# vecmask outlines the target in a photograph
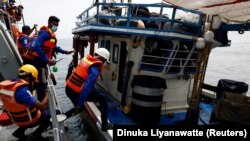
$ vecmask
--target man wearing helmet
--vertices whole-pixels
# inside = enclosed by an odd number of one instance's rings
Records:
[[[109,58],[110,54],[108,50],[104,48],[98,48],[95,52],[95,56],[88,55],[80,61],[79,65],[76,67],[74,71],[66,81],[66,88],[65,90],[67,95],[70,99],[74,105],[75,109],[75,113],[80,110],[83,109],[83,103],[86,101],[90,101],[97,102],[100,104],[100,108],[102,124],[102,129],[103,131],[107,131],[108,129],[112,129],[112,124],[108,123],[108,106],[106,96],[95,89],[94,86],[103,68],[103,64],[107,61],[109,60]],[[71,116],[70,114],[72,110],[66,113],[67,116]]]
[[[20,67],[19,72],[18,79],[9,80],[5,80],[0,83],[0,98],[2,101],[4,106],[7,110],[13,122],[20,127],[15,131],[14,131],[12,135],[22,140],[28,137],[25,134],[25,129],[39,125],[39,126],[34,132],[32,136],[31,135],[32,140],[39,139],[43,140],[42,133],[47,127],[51,125],[50,118],[50,113],[47,107],[48,103],[48,93],[45,97],[41,102],[36,99],[32,94],[34,82],[38,79],[38,72],[36,68],[29,64],[27,64]]]

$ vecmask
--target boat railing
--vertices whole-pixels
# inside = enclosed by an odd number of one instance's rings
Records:
[[[139,62],[140,69],[143,70],[150,71],[167,73],[168,74],[183,74],[184,72],[189,74],[193,74],[195,73],[197,56],[197,50],[195,50],[195,46],[194,45],[190,47],[188,51],[184,46],[180,46],[179,45],[172,47],[172,49],[171,50],[169,45],[168,49],[160,48],[159,51],[155,51],[150,52],[144,51],[144,53],[141,58]],[[165,48],[165,45],[161,46]]]
[[[4,15],[3,15],[5,11],[4,12],[1,8],[0,11],[0,37],[1,47],[1,51],[0,55],[2,60],[0,65],[1,69],[0,74],[0,80],[12,79],[13,77],[17,75],[18,71],[17,71],[20,66],[21,66],[22,62],[22,60],[20,54],[19,54],[15,43],[13,39],[13,35],[12,37],[10,31],[7,27],[5,22]],[[6,14],[8,14],[7,12]]]
[[[56,113],[56,110],[61,109],[56,97],[55,90],[52,79],[49,77],[48,78],[48,91],[49,107],[51,115],[51,120],[53,129],[54,141],[65,141],[67,140],[64,125],[64,119],[60,119]],[[48,72],[49,74],[47,75],[50,76],[51,70],[50,71],[50,66],[48,66],[49,71]]]
[[[203,83],[202,86],[202,93],[200,93],[204,96],[208,96],[207,97],[215,100],[216,99],[217,87],[218,86],[214,86],[206,83]]]
[[[6,24],[5,25],[9,24],[9,30],[7,27],[8,30],[11,34],[14,39],[13,30],[11,27],[12,25],[10,24],[14,22],[12,22],[13,20],[12,14],[11,16],[9,13],[2,9],[0,9],[0,15],[2,23]],[[6,17],[7,20],[5,20]],[[7,22],[9,23],[6,23]]]
[[[90,7],[79,15],[77,18],[79,19],[78,27],[91,26],[97,26],[117,28],[136,29],[153,31],[158,32],[172,32],[194,36],[200,36],[202,32],[202,20],[203,14],[196,11],[185,9],[180,7],[169,5],[164,3],[154,4],[143,4],[121,3],[97,3]]]
[[[178,58],[166,57],[162,57],[150,55],[142,55],[145,57],[155,58],[162,59],[175,60],[187,60],[184,58]],[[195,61],[197,59],[188,59],[191,60]]]

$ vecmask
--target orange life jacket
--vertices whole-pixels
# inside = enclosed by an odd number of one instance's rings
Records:
[[[92,55],[87,55],[87,57],[83,58],[80,62],[79,64],[71,75],[66,81],[67,86],[71,88],[73,90],[78,93],[82,92],[81,91],[84,87],[85,82],[88,76],[88,71],[90,67],[91,66],[95,64],[99,64],[100,73],[102,70],[103,63],[97,59],[91,56]]]
[[[22,19],[23,15],[22,10],[16,6],[15,6],[9,5],[11,6],[8,6],[7,10],[11,16],[12,16],[15,21],[20,21]]]
[[[17,43],[17,44],[19,52],[22,58],[26,58],[30,60],[34,60],[34,57],[36,53],[30,50],[29,47],[24,47],[20,44],[19,40]],[[20,33],[18,39],[22,36],[26,36],[29,37],[25,34],[21,33],[21,35]]]
[[[50,59],[52,59],[54,55],[55,51],[55,49],[57,41],[56,36],[52,30],[46,26],[44,26],[39,29],[41,30],[45,30],[49,33],[51,37],[50,40],[44,42],[42,46],[42,49],[45,55]]]
[[[7,109],[8,113],[9,114],[12,121],[19,126],[26,126],[31,125],[37,122],[41,116],[41,111],[36,108],[32,106],[33,107],[29,107],[25,104],[21,104],[16,102],[15,98],[15,94],[18,87],[25,85],[29,85],[28,84],[27,82],[23,80],[19,80],[14,82],[9,80],[5,80],[0,83],[0,98],[2,101],[5,108]]]
[[[16,24],[14,23],[12,23],[11,27],[12,29],[14,41],[16,44],[17,40],[17,39],[21,33],[18,28]]]

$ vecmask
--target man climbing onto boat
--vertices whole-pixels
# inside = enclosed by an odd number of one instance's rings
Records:
[[[109,58],[110,54],[108,50],[104,48],[98,48],[95,52],[94,56],[89,55],[81,60],[79,64],[71,75],[66,81],[66,88],[65,90],[67,95],[70,99],[74,105],[75,114],[82,110],[84,105],[85,100],[86,101],[90,101],[97,102],[100,104],[100,108],[102,124],[102,131],[107,131],[108,129],[112,129],[112,124],[108,123],[108,108],[107,99],[105,95],[96,90],[94,86],[103,68],[104,63],[109,60]],[[71,114],[73,109],[72,109],[67,112],[66,113],[67,117],[71,116],[73,114]]]
[[[48,93],[42,101],[38,101],[32,94],[35,81],[37,81],[38,77],[38,71],[33,65],[27,64],[20,67],[19,72],[18,79],[7,80],[0,82],[0,98],[3,102],[4,107],[6,108],[8,112],[10,117],[14,123],[20,127],[11,134],[21,140],[27,139],[29,137],[25,133],[25,129],[39,125],[39,127],[35,130],[30,138],[32,141],[37,139],[40,140],[45,140],[41,135],[44,130],[51,126],[49,109],[47,108],[48,102]]]
[[[56,65],[56,61],[52,59],[55,55],[55,53],[70,54],[74,52],[75,51],[66,51],[61,48],[57,46],[56,47],[57,39],[55,33],[57,30],[60,20],[58,17],[54,16],[50,16],[48,20],[48,26],[43,26],[41,27],[37,37],[32,39],[30,43],[30,48],[38,54],[34,59],[34,64],[37,69],[38,69],[39,74],[38,79],[39,77],[38,100],[39,100],[43,99],[44,95],[44,91],[47,87],[47,77],[47,65]]]

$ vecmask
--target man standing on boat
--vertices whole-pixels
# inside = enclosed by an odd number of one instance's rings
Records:
[[[48,74],[47,65],[56,65],[56,61],[52,59],[55,55],[55,53],[70,54],[74,52],[75,51],[66,51],[57,46],[56,47],[57,39],[55,33],[57,30],[59,23],[60,19],[55,16],[50,16],[48,20],[48,26],[43,26],[41,27],[37,37],[31,40],[30,47],[30,48],[38,54],[34,59],[34,64],[37,69],[38,69],[39,75],[38,77],[40,82],[39,84],[38,91],[38,100],[39,100],[43,99],[44,95],[44,91],[47,87],[47,80]]]
[[[33,64],[34,60],[33,52],[29,49],[30,38],[29,36],[36,27],[36,23],[32,29],[29,27],[31,26],[25,25],[22,27],[22,33],[21,33],[18,35],[17,44],[19,52],[23,60],[23,64]]]
[[[74,105],[75,114],[76,113],[77,113],[83,109],[84,103],[86,101],[90,101],[97,102],[100,104],[100,108],[102,124],[102,131],[107,131],[108,129],[112,129],[112,124],[108,123],[108,108],[107,99],[105,95],[96,90],[94,86],[103,68],[104,63],[109,60],[109,58],[110,54],[108,50],[104,48],[98,48],[95,52],[94,56],[89,55],[81,60],[79,64],[71,75],[66,81],[66,88],[65,90],[67,95],[70,99]],[[72,112],[72,110],[70,110],[65,114],[69,117]]]
[[[36,99],[32,94],[35,81],[37,81],[38,75],[38,71],[33,65],[27,64],[20,67],[19,72],[18,79],[7,80],[0,82],[0,98],[3,102],[4,107],[6,108],[8,112],[10,117],[15,124],[20,127],[11,134],[20,140],[24,140],[29,137],[25,134],[25,130],[32,127],[39,126],[33,133],[30,140],[45,140],[41,135],[44,130],[51,126],[49,109],[47,108],[48,102],[48,93],[41,102]]]

